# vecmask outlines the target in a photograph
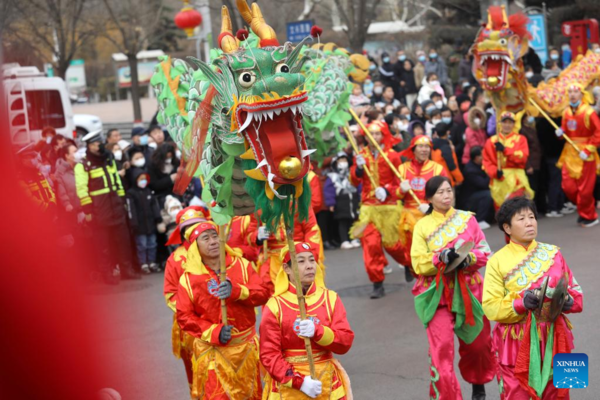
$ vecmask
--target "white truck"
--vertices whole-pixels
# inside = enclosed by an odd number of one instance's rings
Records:
[[[17,64],[3,65],[3,83],[10,129],[11,140],[14,145],[22,146],[40,140],[42,129],[49,126],[54,128],[57,133],[69,138],[76,138],[77,136],[69,94],[64,80],[57,77],[48,77],[33,66],[23,67]]]

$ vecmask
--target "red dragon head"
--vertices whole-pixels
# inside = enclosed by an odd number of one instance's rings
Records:
[[[497,92],[508,88],[507,84],[510,78],[509,74],[517,76],[523,74],[523,65],[521,59],[528,51],[528,44],[529,34],[526,26],[528,19],[526,15],[519,13],[507,17],[504,6],[490,6],[488,13],[488,22],[480,31],[475,43],[471,50],[474,56],[473,69],[473,74],[485,90]]]

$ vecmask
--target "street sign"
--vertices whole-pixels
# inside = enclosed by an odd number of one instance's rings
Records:
[[[529,21],[527,25],[527,29],[531,35],[531,39],[529,42],[529,46],[536,52],[539,57],[543,66],[548,58],[548,49],[546,37],[546,22],[543,14],[528,14]]]
[[[294,43],[299,42],[305,38],[305,37],[310,35],[311,27],[312,29],[313,24],[312,20],[305,20],[292,22],[287,23],[287,40]]]

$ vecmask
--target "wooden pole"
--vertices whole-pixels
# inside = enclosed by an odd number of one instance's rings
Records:
[[[220,282],[224,282],[227,278],[226,271],[227,267],[226,262],[226,251],[225,246],[232,222],[231,219],[227,225],[221,225],[219,228],[219,234],[220,256],[220,274],[219,278]],[[224,326],[228,326],[226,299],[221,299],[221,304],[222,322]]]
[[[353,117],[363,130],[365,134],[371,143],[383,157],[392,171],[398,178],[402,182],[402,177],[396,168],[393,164],[389,159],[386,154],[380,146],[374,139],[369,131],[356,114],[352,108],[349,108],[349,111]],[[409,193],[412,197],[415,202],[419,205],[421,205],[421,202],[412,189],[409,189]]]
[[[536,107],[538,111],[542,114],[553,127],[558,130],[560,128],[547,114],[531,97],[529,99],[530,103]],[[568,143],[572,145],[577,152],[581,151],[577,145],[573,142],[569,136],[564,133],[562,135]]]
[[[299,271],[296,257],[295,246],[293,238],[293,230],[286,222],[285,226],[286,230],[286,237],[289,250],[292,268],[293,282],[295,285],[301,320],[305,320],[307,318],[305,301],[302,285],[300,279]],[[316,380],[316,375],[310,338],[304,338],[304,342],[308,360],[311,378]]]
[[[347,125],[343,127],[343,128],[353,149],[357,156],[358,155],[360,154],[358,147],[352,134],[349,130],[349,129]],[[367,165],[364,165],[364,169],[370,181],[373,188],[373,190],[378,187]]]

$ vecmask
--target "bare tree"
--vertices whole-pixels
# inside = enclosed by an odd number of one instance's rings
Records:
[[[345,26],[344,31],[348,38],[350,46],[353,52],[361,52],[367,36],[367,32],[370,25],[376,18],[376,10],[382,0],[334,0],[335,5],[342,21]]]
[[[164,10],[163,0],[102,0],[108,13],[108,22],[106,32],[107,39],[113,43],[119,51],[126,55],[130,69],[131,79],[131,94],[135,121],[142,121],[139,89],[138,66],[137,53],[147,48],[148,43],[161,36],[162,32],[159,28],[162,15]]]
[[[92,36],[95,26],[90,20],[90,15],[94,7],[93,2],[82,0],[63,1],[59,0],[4,0],[2,7],[2,15],[6,10],[8,15],[3,15],[0,23],[6,30],[6,41],[15,38],[28,43],[40,53],[52,54],[53,62],[57,75],[64,78],[70,63],[78,51]]]

